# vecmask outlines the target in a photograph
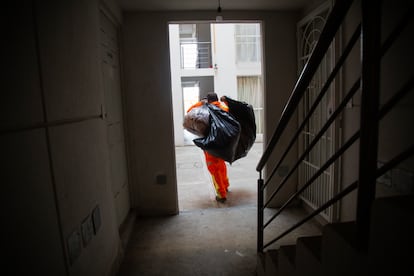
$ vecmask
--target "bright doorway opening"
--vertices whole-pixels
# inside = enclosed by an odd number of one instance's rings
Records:
[[[211,207],[217,207],[211,177],[207,170],[202,150],[194,145],[192,141],[196,136],[183,129],[183,119],[189,107],[204,97],[210,92],[214,92],[221,96],[225,96],[251,104],[254,108],[257,128],[256,141],[259,144],[254,146],[248,156],[237,161],[232,164],[227,164],[229,179],[233,192],[230,196],[233,200],[228,202],[227,206],[232,206],[240,204],[256,204],[256,184],[257,176],[255,167],[261,155],[262,149],[262,135],[264,120],[262,58],[263,54],[262,47],[261,22],[222,23],[210,22],[202,22],[188,23],[169,23],[171,78],[174,126],[174,135],[176,150],[178,197],[180,211],[192,209],[203,209]],[[248,171],[251,175],[245,175]]]

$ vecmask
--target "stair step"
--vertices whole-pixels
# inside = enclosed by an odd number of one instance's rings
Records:
[[[389,198],[377,198],[372,207],[368,251],[357,244],[356,227],[355,222],[347,222],[327,224],[323,229],[321,236],[301,237],[297,239],[297,244],[281,246],[278,250],[270,250],[258,259],[261,269],[258,268],[258,275],[302,276],[313,275],[331,276],[366,275],[414,275],[414,266],[412,266],[412,248],[414,248],[414,202],[414,194]]]
[[[265,266],[266,276],[278,275],[278,257],[279,253],[278,250],[268,250],[266,253]]]
[[[367,275],[363,273],[366,269],[366,263],[367,259],[366,254],[357,248],[356,237],[356,226],[354,222],[347,222],[343,223],[335,223],[326,225],[323,230],[322,241],[322,251],[321,260],[323,271],[323,275],[334,275],[338,276],[343,275]]]
[[[369,248],[369,254],[370,272],[373,273],[379,272],[394,275],[410,275],[414,274],[414,269],[412,265],[412,251],[414,247],[414,241],[413,237],[414,229],[414,195],[408,195],[406,196],[396,196],[388,198],[379,198],[375,200],[372,209]]]
[[[321,275],[322,271],[321,262],[321,250],[322,236],[312,236],[310,237],[302,237],[298,238],[297,242],[296,251],[296,275]]]
[[[294,275],[295,270],[296,254],[296,246],[294,245],[287,245],[283,246],[280,246],[278,260],[278,265],[279,275],[287,276],[292,275]]]

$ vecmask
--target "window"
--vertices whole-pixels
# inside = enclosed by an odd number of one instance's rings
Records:
[[[235,24],[235,33],[236,55],[236,63],[252,63],[261,62],[260,34],[260,24]]]
[[[183,82],[182,85],[183,94],[184,110],[184,115],[190,107],[194,104],[200,100],[199,95],[199,83],[197,82]]]
[[[260,77],[256,76],[241,76],[237,78],[238,99],[241,101],[244,101],[252,105],[254,110],[256,125],[256,133],[259,134],[263,133],[263,124],[264,120],[263,105],[263,99],[262,94],[261,81]]]

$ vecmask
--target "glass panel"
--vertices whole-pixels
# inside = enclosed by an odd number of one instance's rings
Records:
[[[194,104],[199,101],[199,87],[197,84],[193,84],[193,86],[183,86],[183,92],[184,110],[184,114],[186,114],[187,110]]]
[[[238,100],[246,102],[252,105],[254,110],[255,115],[256,127],[256,133],[263,133],[263,99],[261,91],[260,82],[260,77],[237,77]]]
[[[235,32],[236,54],[236,63],[245,62],[261,62],[260,34],[260,24],[235,24]]]
[[[315,145],[304,160],[301,165],[303,173],[301,173],[300,185],[304,185],[332,155],[333,147],[333,126],[331,126],[323,135]],[[334,94],[334,89],[330,89],[325,95],[316,108],[302,132],[301,137],[301,152],[307,149],[328,119],[333,108]],[[327,9],[311,18],[299,28],[299,33],[301,37],[299,64],[300,68],[305,67],[306,63],[310,57],[314,48],[319,40],[320,34],[324,26],[326,18],[329,12]],[[310,109],[321,90],[331,70],[331,61],[333,57],[331,53],[332,49],[329,49],[325,57],[313,78],[301,102],[300,123],[308,114]],[[303,194],[302,198],[307,204],[313,208],[317,208],[328,200],[333,196],[333,187],[334,183],[332,182],[333,166],[330,166],[330,168],[326,169]],[[332,208],[328,208],[323,214],[328,220],[332,221]]]

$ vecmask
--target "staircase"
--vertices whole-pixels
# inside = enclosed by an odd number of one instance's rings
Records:
[[[371,275],[414,275],[413,257],[414,240],[413,236],[414,230],[414,195],[377,198],[372,206],[368,248],[364,249],[365,243],[359,243],[357,239],[355,222],[333,223],[325,226],[321,236],[299,237],[295,245],[285,245],[276,250],[269,250],[258,255],[257,264],[257,276],[297,276],[324,275],[328,276]]]
[[[412,64],[414,59],[412,33],[414,29],[414,1],[384,0],[375,2],[366,0],[336,0],[315,47],[294,88],[277,125],[256,168],[259,173],[258,187],[257,276],[277,275],[281,276],[322,275],[326,276],[355,275],[413,275],[414,227],[414,161],[414,133],[411,121],[414,115],[414,75]],[[314,184],[326,169],[345,160],[349,165],[340,167],[341,174],[355,176],[352,184],[346,183],[352,180],[340,178],[339,190],[329,199],[314,207],[308,216],[280,233],[265,228],[292,203],[300,199],[303,192]],[[318,167],[313,171],[308,179],[298,181],[295,192],[279,206],[277,212],[269,219],[264,220],[264,213],[286,184],[293,185],[288,180],[291,176],[295,176],[300,165],[314,149],[325,132],[333,122],[343,123],[342,114],[353,112],[360,118],[351,126],[348,121],[348,131],[332,154]],[[355,27],[333,69],[308,109],[301,108],[301,102],[312,84],[312,80],[338,31],[347,27],[348,12],[355,16],[355,4],[358,8],[360,22],[351,16]],[[335,107],[306,145],[299,140],[302,131],[306,131],[310,119],[336,78],[347,78],[339,73],[349,67],[362,72],[347,87]],[[339,204],[343,209],[352,205],[354,218],[328,221],[319,236],[300,237],[291,245],[270,246],[335,204]],[[385,178],[387,184],[410,188],[403,191],[382,193],[380,178]],[[348,60],[355,61],[350,54],[354,47],[360,54],[360,67],[347,64]],[[302,121],[297,123],[291,132],[285,131],[295,115],[305,113]],[[280,181],[274,177],[283,163],[289,163],[289,171],[284,174]],[[291,149],[296,147],[300,151],[296,160],[284,161]],[[357,109],[350,109],[355,98],[359,98]],[[396,176],[398,171],[406,171],[406,177]],[[270,241],[264,244],[265,229]],[[348,197],[352,191],[356,197]],[[395,179],[388,181],[395,173]]]

